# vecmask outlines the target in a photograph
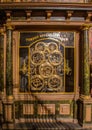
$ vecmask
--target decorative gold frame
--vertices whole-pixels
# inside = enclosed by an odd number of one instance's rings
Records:
[[[76,88],[76,69],[75,71],[76,66],[75,61],[76,61],[76,57],[75,53],[76,49],[75,44],[75,38],[76,32],[74,31],[41,31],[44,32],[73,32],[74,34],[74,47],[70,46],[72,47],[69,46],[64,47],[63,45],[62,45],[64,48],[64,55],[65,55],[65,49],[66,47],[69,48],[74,48],[74,92],[58,92],[54,94],[62,93],[63,95],[63,93],[68,94],[72,94],[76,92],[75,90],[76,90],[75,86]],[[67,67],[66,63],[65,56],[64,56],[64,76],[66,72],[65,71],[69,71],[68,72],[72,70],[68,67]],[[41,43],[39,41],[42,39],[38,40],[32,43],[31,45],[32,45],[37,42]],[[25,46],[27,47],[23,46],[21,47],[23,48],[27,48],[28,47],[29,52],[30,50],[29,51],[30,46]],[[26,31],[27,33],[30,32],[41,32],[39,31]],[[37,94],[45,93],[46,95],[46,92],[39,92],[41,93],[37,92],[39,93],[36,92],[35,95],[37,93]],[[26,32],[24,31],[20,31],[19,34],[19,42],[20,40],[20,33],[22,32]],[[20,94],[23,93],[32,93],[30,92],[20,92]],[[64,77],[64,89],[65,87],[65,75]],[[18,58],[18,66],[20,62]],[[30,67],[28,67],[28,70],[30,70]],[[56,39],[53,40],[58,41]],[[36,45],[36,49],[37,51],[37,47]],[[30,79],[29,82],[31,83]],[[30,57],[30,55],[27,56]],[[21,48],[20,46],[18,47]],[[56,49],[57,51],[57,46]],[[52,92],[47,92],[50,93]],[[50,39],[52,39],[51,37]],[[18,43],[20,44],[20,42]],[[44,39],[45,39],[45,38],[44,37]],[[18,55],[19,55],[19,54],[18,53]],[[29,57],[29,59],[30,59],[30,58]],[[30,62],[30,61],[29,60],[29,62]],[[67,69],[68,70],[66,70],[66,69]],[[54,93],[54,92],[53,91],[53,93]]]

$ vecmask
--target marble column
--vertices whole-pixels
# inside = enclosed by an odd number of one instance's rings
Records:
[[[77,112],[78,116],[77,114],[79,124],[83,126],[85,129],[85,127],[89,127],[89,124],[91,128],[92,127],[91,122],[92,122],[91,113],[91,104],[92,105],[90,93],[90,71],[89,56],[89,29],[90,25],[84,25],[81,32],[80,41],[81,41],[80,44],[80,97],[78,101],[78,110]],[[88,105],[89,103],[90,105]]]
[[[4,90],[4,31],[2,27],[0,30],[0,91],[3,92]]]
[[[82,46],[83,51],[82,58],[82,81],[83,79],[82,86],[82,91],[83,89],[82,94],[85,98],[90,98],[90,72],[89,57],[89,27],[88,26],[84,26],[83,30],[82,31],[83,38],[83,42],[79,44],[82,44],[83,48]]]
[[[3,119],[3,104],[2,106],[3,103],[2,102],[4,90],[4,30],[2,27],[0,30],[0,121],[2,125]]]
[[[14,129],[14,106],[13,91],[13,63],[12,56],[13,58],[12,54],[13,56],[12,52],[12,48],[13,36],[13,30],[12,26],[8,24],[8,26],[6,23],[6,97],[4,101],[3,100],[3,104],[4,114],[3,112],[4,116],[4,122],[2,128],[6,129],[8,128],[10,130],[10,129]],[[6,123],[7,121],[7,125]]]
[[[13,94],[13,71],[12,73],[13,68],[12,63],[12,40],[13,42],[12,37],[13,33],[13,29],[11,25],[7,25],[6,28],[7,26],[6,37],[6,95],[8,96],[12,96]]]

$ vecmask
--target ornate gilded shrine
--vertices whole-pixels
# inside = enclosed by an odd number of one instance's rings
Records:
[[[25,92],[69,92],[74,92],[74,45],[74,32],[28,32],[21,32],[20,35],[19,55],[20,59],[19,57],[20,71],[19,69],[20,77],[20,91]],[[71,62],[69,62],[70,60],[71,58]],[[66,87],[69,86],[68,88]]]
[[[51,0],[44,0],[36,1],[38,0],[20,1],[19,0],[13,1],[7,1],[1,0],[0,3],[0,118],[2,126],[2,129],[15,129],[13,130],[22,129],[19,127],[23,125],[24,130],[35,126],[31,124],[48,123],[48,127],[50,127],[50,123],[62,124],[62,127],[65,128],[65,122],[72,123],[75,128],[92,128],[92,110],[91,87],[91,66],[92,58],[91,54],[92,50],[91,44],[92,30],[92,5],[91,0]],[[27,127],[26,123],[29,124]]]

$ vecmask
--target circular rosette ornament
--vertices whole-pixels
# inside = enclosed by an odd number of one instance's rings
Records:
[[[55,75],[50,78],[49,79],[48,84],[49,88],[53,90],[58,91],[58,89],[62,87],[62,78],[58,77],[60,76]]]
[[[44,84],[44,82],[40,75],[34,75],[31,79],[31,90],[41,90],[43,88]]]
[[[56,66],[62,63],[63,61],[63,57],[62,53],[59,52],[59,51],[55,51],[51,53],[50,53],[49,57],[49,61],[52,65]]]
[[[53,73],[53,68],[49,63],[45,63],[41,65],[40,64],[39,71],[40,75],[45,78],[46,78],[50,77]]]
[[[44,51],[45,49],[45,43],[43,42],[40,42],[36,43],[35,49],[39,51]]]
[[[44,60],[44,56],[42,52],[34,52],[31,56],[31,62],[36,65],[38,65],[42,64]]]
[[[50,42],[49,45],[49,50],[52,51],[58,50],[58,47],[56,43],[54,42]]]

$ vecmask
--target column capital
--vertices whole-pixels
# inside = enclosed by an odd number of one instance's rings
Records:
[[[3,35],[4,33],[4,28],[0,28],[0,35]]]
[[[89,30],[90,27],[92,27],[92,24],[84,24],[81,26],[81,30]]]
[[[9,23],[8,23],[6,24],[5,25],[6,29],[13,30],[14,28],[14,26]]]

